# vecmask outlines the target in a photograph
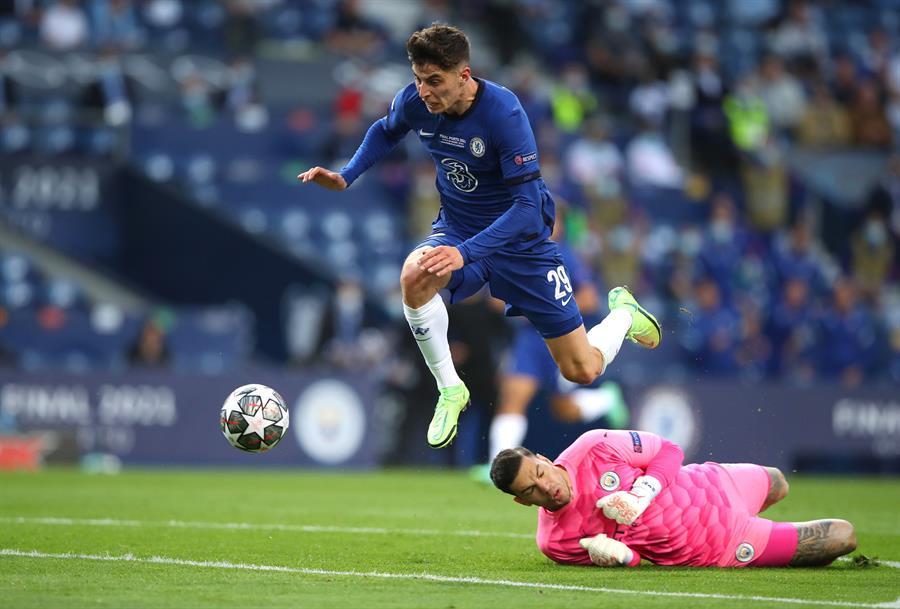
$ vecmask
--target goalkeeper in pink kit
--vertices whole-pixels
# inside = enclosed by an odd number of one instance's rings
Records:
[[[788,485],[780,470],[751,464],[683,464],[683,452],[677,445],[649,432],[597,430],[583,434],[553,462],[522,447],[501,451],[493,461],[490,478],[499,489],[515,496],[516,503],[539,506],[537,543],[542,552],[557,563],[604,566],[637,565],[643,558],[657,565],[740,567],[747,566],[804,566],[825,565],[857,548],[853,526],[845,520],[829,519],[797,523],[773,522],[757,515],[787,495]]]

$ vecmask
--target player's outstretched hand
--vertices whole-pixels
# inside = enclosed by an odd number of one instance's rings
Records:
[[[297,179],[303,183],[312,182],[326,189],[339,191],[347,188],[347,184],[344,178],[339,173],[328,170],[322,167],[316,166],[298,175]]]
[[[462,255],[458,248],[451,246],[437,246],[424,252],[417,262],[419,268],[439,277],[447,275],[453,271],[460,269],[464,266],[464,260]]]
[[[656,479],[650,476],[642,476],[637,478],[630,491],[618,491],[604,497],[597,501],[596,507],[603,510],[604,516],[629,527],[647,508],[653,499],[660,491],[661,485]]]
[[[633,560],[633,553],[624,543],[608,537],[604,534],[600,534],[594,537],[581,538],[579,542],[582,548],[588,551],[591,561],[596,565],[605,567],[627,565]]]

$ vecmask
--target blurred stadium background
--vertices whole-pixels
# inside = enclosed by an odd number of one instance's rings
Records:
[[[627,283],[665,326],[664,343],[653,353],[626,346],[607,376],[621,382],[632,409],[632,426],[659,432],[683,444],[688,460],[753,461],[800,471],[900,472],[900,289],[897,284],[900,226],[900,14],[896,1],[779,0],[440,1],[382,0],[5,0],[0,9],[0,468],[36,468],[45,463],[76,463],[100,471],[135,464],[367,467],[396,464],[469,465],[486,460],[486,433],[511,326],[479,299],[450,309],[456,361],[477,392],[453,450],[429,451],[423,439],[437,393],[403,321],[398,288],[399,265],[438,211],[432,162],[411,138],[344,194],[297,185],[295,175],[313,164],[339,169],[410,76],[403,45],[412,30],[438,20],[460,25],[472,39],[474,73],[507,85],[521,98],[538,137],[543,176],[566,203],[566,238],[596,273],[599,290]],[[293,431],[272,453],[253,459],[226,445],[217,426],[220,402],[237,385],[253,382],[275,386],[291,405]],[[586,428],[553,420],[543,394],[531,407],[528,446],[553,456]]]

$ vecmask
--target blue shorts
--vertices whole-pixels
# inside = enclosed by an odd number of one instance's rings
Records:
[[[506,303],[506,316],[525,316],[544,338],[556,338],[567,334],[582,325],[583,321],[575,300],[569,278],[558,246],[554,241],[546,240],[522,251],[500,250],[485,258],[468,263],[461,269],[453,272],[447,289],[450,293],[450,303],[458,302],[476,293],[487,283],[493,296]],[[434,233],[421,242],[415,249],[425,246],[456,246],[466,240],[448,228],[436,228]]]
[[[517,326],[505,365],[505,370],[507,374],[526,376],[534,379],[543,390],[553,393],[559,392],[559,381],[560,371],[550,352],[542,338],[535,329],[523,323]]]

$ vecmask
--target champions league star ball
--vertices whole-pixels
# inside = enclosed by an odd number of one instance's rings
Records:
[[[266,452],[275,446],[283,437],[289,426],[289,412],[281,395],[267,386],[258,384],[243,385],[234,390],[225,401],[222,407],[220,421],[222,432],[231,445],[244,451],[256,453]]]

